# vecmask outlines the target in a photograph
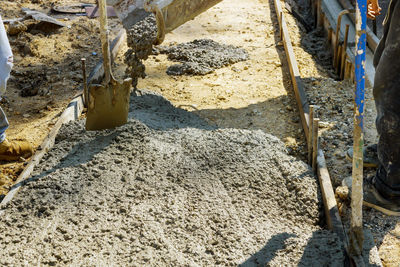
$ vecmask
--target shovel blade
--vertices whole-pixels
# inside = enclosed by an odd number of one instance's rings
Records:
[[[86,122],[86,130],[91,131],[98,130],[111,129],[126,124],[128,119],[131,79],[126,79],[122,84],[115,81],[107,85],[92,85],[89,90],[89,98]]]

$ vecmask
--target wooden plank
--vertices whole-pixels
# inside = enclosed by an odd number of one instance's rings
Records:
[[[312,122],[312,145],[313,149],[312,158],[312,168],[315,173],[317,173],[317,168],[318,168],[317,164],[319,147],[319,118],[314,118]]]
[[[310,124],[309,119],[309,107],[303,84],[300,75],[296,59],[294,53],[288,30],[281,6],[279,1],[274,0],[276,12],[282,34],[282,39],[287,57],[289,67],[295,94],[298,105],[301,120],[304,131],[307,139],[310,138],[308,132],[308,128]]]
[[[312,165],[313,147],[313,127],[308,127],[308,135],[311,137],[307,139],[308,151],[308,164],[311,165]],[[309,108],[309,121],[310,123],[313,122],[314,118],[314,105],[310,105]]]
[[[0,204],[0,215],[1,217],[5,211],[1,209],[3,207],[13,199],[23,185],[25,180],[29,178],[35,168],[40,162],[43,157],[54,145],[55,139],[62,125],[74,120],[77,120],[81,115],[84,107],[83,88],[82,88],[80,93],[78,93],[68,105],[59,118],[48,135],[39,147],[17,179],[15,183]],[[88,84],[95,83],[100,83],[104,73],[102,66],[102,60],[100,60],[92,71],[87,80]],[[123,43],[126,39],[126,34],[125,30],[121,30],[111,45],[111,52],[114,58],[117,55],[121,48]]]
[[[343,242],[344,240],[347,244],[347,240],[344,229],[338,209],[337,204],[334,193],[329,174],[324,154],[322,149],[319,149],[317,158],[318,170],[317,172],[321,188],[325,211],[327,218],[327,222],[328,228],[335,232]]]
[[[375,70],[372,63],[373,59],[373,52],[376,48],[379,42],[378,38],[373,34],[371,30],[367,27],[367,41],[370,49],[367,49],[366,64],[366,78],[372,87],[375,74]],[[375,245],[366,247],[364,251],[364,260],[360,257],[352,258],[353,266],[365,266],[364,262],[370,266],[382,266],[378,251]],[[324,201],[326,214],[331,214],[328,216],[332,218],[336,217],[340,221],[340,214],[337,212],[336,201],[332,201],[334,194],[330,190],[322,194],[328,198]],[[348,47],[346,52],[347,56],[346,62],[345,75],[347,77],[354,83],[355,69],[355,56],[352,48]],[[322,149],[319,153],[319,156],[318,165],[319,163],[318,174],[321,183],[327,180],[321,180],[322,176],[329,175]],[[330,228],[345,240],[346,247],[348,247],[348,238],[343,225],[338,227],[335,224],[331,224]],[[340,2],[346,10],[353,8],[352,5],[348,5],[349,1],[347,0],[334,0]],[[332,29],[332,26],[336,27],[336,24],[331,25],[329,21],[325,20],[324,27],[328,34]],[[334,38],[330,38],[332,43],[333,43]],[[324,189],[321,185],[321,190],[325,190]],[[326,10],[322,10],[322,12],[326,12]],[[349,17],[353,20],[352,16]],[[347,5],[343,5],[344,2]],[[352,21],[353,25],[354,27],[354,22]],[[336,227],[338,229],[332,229]],[[343,232],[343,235],[339,234]],[[332,222],[328,222],[328,224]],[[372,242],[373,244],[373,237]]]
[[[306,95],[304,91],[304,86],[300,76],[297,63],[291,43],[291,41],[284,16],[279,16],[282,14],[282,9],[280,4],[280,0],[274,0],[276,13],[279,20],[279,24],[282,31],[283,42],[286,53],[294,89],[302,123],[303,129],[306,134],[307,139],[312,137],[308,135],[310,124],[309,120],[309,107]],[[329,228],[337,234],[345,246],[348,243],[345,234],[339,213],[330,177],[326,164],[325,158],[322,149],[318,149],[317,164],[317,172],[321,189],[326,215],[327,224]]]

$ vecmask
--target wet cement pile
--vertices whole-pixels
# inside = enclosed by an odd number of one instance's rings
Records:
[[[177,62],[181,63],[170,66],[167,70],[168,75],[205,75],[211,73],[217,69],[242,61],[245,61],[250,57],[246,50],[230,45],[224,45],[209,39],[200,39],[187,43],[179,44],[175,46],[158,48],[160,54],[168,54],[168,59]]]
[[[84,132],[84,121],[73,122],[63,128],[57,138],[55,146],[45,157],[29,182],[24,185],[14,200],[5,207],[5,215],[0,218],[0,234],[0,265],[53,265],[138,266],[228,266],[242,264],[246,266],[343,266],[343,257],[337,236],[318,227],[320,212],[317,181],[306,164],[287,155],[284,145],[280,140],[261,131],[229,129],[214,129],[192,113],[175,108],[161,96],[146,93],[132,98],[132,119],[124,127],[102,132]]]
[[[125,62],[128,66],[127,73],[132,79],[133,88],[137,89],[138,78],[146,78],[144,61],[153,53],[167,54],[169,59],[181,63],[170,66],[167,70],[168,75],[205,75],[211,73],[217,69],[248,59],[249,55],[246,50],[230,45],[224,45],[208,39],[202,39],[169,47],[159,47],[153,50],[153,44],[156,42],[157,28],[155,16],[152,14],[140,21],[127,30],[127,43],[129,48],[125,55]]]
[[[128,66],[127,73],[132,79],[133,88],[137,88],[138,78],[145,78],[145,66],[142,61],[146,60],[152,53],[153,45],[156,42],[157,28],[155,16],[151,14],[141,21],[133,25],[131,29],[127,30],[127,43],[129,48],[125,55],[125,62]]]

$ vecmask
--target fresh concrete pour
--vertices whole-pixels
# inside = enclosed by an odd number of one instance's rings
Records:
[[[0,265],[60,265],[153,266],[260,266],[343,266],[343,254],[337,237],[319,226],[322,208],[316,179],[306,164],[288,155],[282,141],[261,131],[230,129],[215,129],[194,114],[174,107],[160,95],[137,91],[131,100],[133,104],[129,123],[116,129],[100,132],[85,132],[84,121],[73,122],[63,127],[58,136],[54,147],[47,155],[11,203],[4,207],[5,213],[0,219],[0,235]]]
[[[168,59],[177,62],[181,63],[170,66],[167,70],[167,74],[172,75],[205,75],[213,72],[217,69],[242,61],[246,61],[249,57],[249,56],[246,50],[229,45],[223,45],[209,39],[200,39],[170,47],[159,47],[158,50],[161,54],[168,54]]]
[[[248,60],[249,54],[243,49],[228,45],[220,44],[212,40],[208,39],[195,40],[191,42],[169,47],[162,46],[153,48],[153,45],[156,41],[157,29],[155,17],[151,14],[141,21],[137,23],[131,28],[127,30],[127,42],[129,49],[125,55],[125,62],[128,66],[127,73],[132,79],[132,83],[135,89],[137,88],[138,78],[146,78],[144,61],[152,54],[167,54],[169,59],[176,62],[180,62],[180,64],[174,64],[167,69],[168,75],[205,75],[211,73],[217,69],[242,61]]]
[[[132,79],[133,88],[137,89],[138,78],[145,78],[145,66],[142,62],[147,59],[152,52],[153,45],[156,41],[157,29],[155,16],[151,14],[141,21],[135,24],[131,29],[127,29],[127,42],[129,49],[125,55],[125,61],[128,67],[127,73]]]

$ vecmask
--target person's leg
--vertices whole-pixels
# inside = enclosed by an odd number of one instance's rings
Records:
[[[383,22],[383,28],[384,26],[383,32],[383,36],[374,52],[374,55],[373,64],[376,69],[381,57],[386,44],[386,41],[388,34],[390,26],[390,23],[392,19],[394,7],[398,1],[396,0],[392,0],[389,5],[386,16]]]
[[[7,118],[4,112],[0,106],[0,143],[4,141],[5,139],[5,132],[9,125]]]
[[[9,78],[13,63],[12,62],[13,57],[11,48],[8,39],[3,22],[0,15],[0,99],[1,101],[1,96],[5,91],[8,78]],[[0,106],[0,143],[5,140],[5,130],[9,127],[8,121],[4,112]]]
[[[21,158],[26,158],[30,157],[33,153],[32,147],[29,142],[23,141],[15,141],[9,142],[5,137],[5,132],[9,125],[8,121],[4,112],[0,106],[0,161],[13,161],[18,160]],[[11,70],[13,66],[13,57],[12,52],[5,29],[0,15],[0,100],[2,94],[4,94]]]
[[[376,126],[379,135],[378,150],[378,156],[380,164],[377,173],[372,182],[379,193],[386,198],[400,203],[400,1],[396,0],[391,1],[384,27],[384,36],[378,50],[374,61],[377,65],[373,92],[377,111]]]
[[[11,70],[13,66],[13,56],[11,48],[8,39],[3,22],[1,16],[0,17],[0,96],[5,93],[6,89],[7,81],[9,78]]]

